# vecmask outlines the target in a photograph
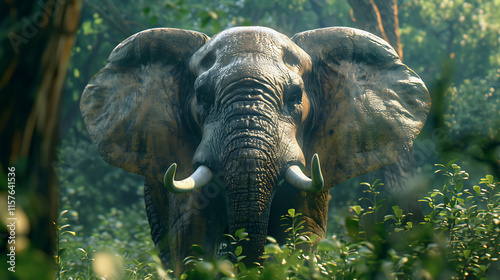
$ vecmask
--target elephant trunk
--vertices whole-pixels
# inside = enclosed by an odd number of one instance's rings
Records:
[[[248,234],[249,242],[243,243],[243,254],[247,256],[245,261],[250,263],[257,260],[260,255],[262,254],[266,238],[273,190],[277,182],[277,175],[269,171],[268,163],[265,158],[250,158],[242,159],[235,158],[226,165],[231,170],[231,174],[226,173],[228,179],[227,182],[226,194],[229,224],[229,230],[233,234],[239,229],[244,228]]]
[[[277,186],[280,164],[276,155],[276,126],[271,118],[264,116],[265,115],[239,116],[229,119],[227,127],[234,128],[229,132],[225,145],[227,152],[223,160],[224,178],[230,233],[234,234],[237,229],[244,228],[248,233],[249,242],[242,243],[243,248],[244,262],[248,264],[258,260],[262,253],[265,245],[272,197]]]

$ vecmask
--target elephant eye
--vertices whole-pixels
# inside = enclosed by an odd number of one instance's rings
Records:
[[[299,89],[301,88],[296,88],[290,92],[286,98],[285,103],[285,105],[293,110],[295,106],[296,105],[301,103],[302,101],[302,90]]]
[[[205,88],[207,87],[201,87],[196,90],[196,98],[199,104],[201,105],[208,106],[213,104],[214,100],[214,95]]]
[[[201,60],[200,64],[200,68],[205,70],[209,69],[214,65],[216,58],[216,57],[213,51],[210,51],[210,52],[206,54],[204,58]]]

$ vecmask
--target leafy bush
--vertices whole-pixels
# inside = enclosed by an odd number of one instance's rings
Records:
[[[82,229],[83,228],[74,217],[78,216],[76,212],[66,210],[62,211],[56,227],[59,246],[55,252],[55,260],[57,267],[56,279],[138,279],[162,279],[157,276],[167,274],[161,267],[161,263],[150,236],[149,227],[146,217],[143,203],[136,203],[126,210],[111,209],[109,213],[98,215],[99,224],[88,235],[83,231],[74,231],[70,228]],[[68,221],[75,223],[70,225]]]
[[[463,84],[449,88],[446,93],[447,100],[444,117],[446,128],[451,140],[460,148],[467,151],[465,153],[480,157],[488,157],[495,154],[493,150],[497,146],[487,147],[488,143],[492,143],[500,142],[500,120],[491,117],[500,115],[500,100],[497,92],[500,85],[500,69],[495,69],[483,78],[466,79]]]
[[[382,221],[371,219],[371,223],[363,222],[366,217],[376,216],[384,201],[378,198],[379,188],[384,185],[378,180],[372,183],[362,183],[366,196],[360,199],[370,201],[366,210],[359,205],[352,206],[350,214],[344,218],[344,230],[342,234],[317,241],[317,237],[304,231],[302,215],[291,208],[282,219],[285,230],[288,234],[286,244],[280,245],[270,236],[262,258],[268,260],[253,267],[246,267],[242,261],[245,257],[239,242],[247,239],[248,234],[242,229],[237,231],[234,236],[225,234],[230,252],[220,260],[205,259],[203,248],[193,244],[194,251],[199,255],[185,258],[186,270],[179,279],[480,279],[491,279],[498,270],[500,231],[500,183],[494,181],[493,176],[488,175],[470,188],[465,188],[469,175],[453,162],[445,165],[438,164],[436,173],[444,175],[445,180],[441,188],[432,190],[420,200],[429,210],[420,224],[409,222],[410,213],[406,213],[397,205],[392,207],[393,213],[386,215]],[[123,225],[118,228],[115,223],[119,220],[130,221],[123,216],[127,215],[116,210],[102,218],[102,225],[109,225],[110,233],[103,232],[102,227],[86,241],[68,229],[63,217],[67,211],[62,212],[58,227],[59,248],[55,257],[59,266],[58,277],[71,274],[77,279],[171,279],[173,275],[162,270],[159,259],[152,248],[145,225]],[[98,272],[101,261],[114,269],[114,276],[105,277]],[[99,244],[94,247],[81,248],[84,243]],[[135,242],[129,247],[128,242]]]

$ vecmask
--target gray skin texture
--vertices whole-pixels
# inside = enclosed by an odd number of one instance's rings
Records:
[[[305,231],[325,237],[330,187],[348,179],[392,163],[409,149],[423,126],[430,106],[429,94],[424,84],[416,74],[400,61],[394,50],[383,40],[369,33],[350,28],[327,28],[302,32],[290,38],[271,29],[262,27],[239,27],[224,31],[211,38],[195,31],[161,28],[148,30],[135,34],[116,47],[111,54],[106,65],[88,84],[81,98],[81,110],[89,134],[96,143],[103,158],[111,164],[145,176],[145,202],[153,239],[166,266],[182,273],[182,260],[189,255],[196,255],[191,248],[192,243],[202,246],[208,256],[216,257],[223,253],[219,247],[223,233],[233,234],[238,228],[246,228],[250,240],[242,245],[246,264],[258,261],[264,247],[266,234],[274,236],[283,243],[284,237],[279,218],[291,207],[305,215]],[[298,165],[308,172],[310,159],[314,153],[318,153],[322,166],[325,184],[324,190],[314,193],[301,192],[282,179],[289,166]],[[209,167],[215,177],[207,186],[187,193],[173,194],[163,187],[163,174],[172,163],[178,163],[177,178],[187,178],[200,164]]]

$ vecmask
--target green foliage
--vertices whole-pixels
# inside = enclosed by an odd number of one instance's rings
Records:
[[[78,140],[72,131],[67,138],[63,139],[63,146],[58,150],[59,158],[58,163],[53,165],[56,170],[61,188],[60,205],[61,209],[69,209],[73,210],[71,218],[74,224],[80,226],[80,231],[88,233],[93,227],[98,225],[103,221],[102,214],[115,210],[121,206],[130,205],[142,201],[143,195],[143,177],[132,174],[124,170],[117,168],[113,168],[106,163],[98,154],[95,145],[88,140]]]
[[[470,189],[465,186],[470,175],[453,161],[445,165],[436,164],[438,174],[443,174],[445,179],[441,187],[433,190],[420,200],[429,209],[422,222],[414,224],[407,219],[412,213],[406,213],[397,205],[392,206],[392,212],[379,221],[361,223],[364,217],[378,214],[384,201],[378,199],[379,189],[383,185],[378,179],[372,183],[362,183],[367,197],[360,200],[370,202],[366,210],[359,205],[352,206],[350,215],[345,217],[343,233],[320,240],[304,231],[304,221],[301,213],[291,209],[281,218],[288,236],[284,245],[279,245],[273,237],[267,237],[268,243],[262,258],[267,260],[263,263],[257,263],[252,267],[246,267],[241,261],[246,257],[240,242],[248,241],[248,233],[242,228],[233,235],[224,235],[227,241],[227,254],[219,260],[208,259],[203,249],[195,244],[192,249],[198,256],[188,256],[184,261],[186,270],[179,279],[402,279],[486,279],[498,270],[500,231],[500,182],[495,182],[494,177],[488,174]],[[75,279],[95,279],[96,275],[97,249],[76,247],[80,242],[73,242],[70,238],[76,238],[75,233],[67,230],[69,226],[63,217],[69,211],[63,211],[57,228],[60,247],[55,256],[59,261],[59,276],[75,275]],[[118,245],[121,241],[106,242],[107,237],[103,234],[93,239],[92,244],[104,244],[115,255],[125,256],[126,262],[115,268],[123,271],[119,279],[160,279],[169,273],[160,270],[160,262],[157,256],[147,259],[141,250],[149,250],[143,246],[132,247],[127,253]],[[73,250],[78,253],[68,258]],[[69,239],[61,239],[65,234]]]
[[[92,76],[104,66],[111,50],[125,38],[141,30],[154,27],[171,27],[201,31],[211,36],[231,26],[254,25],[268,26],[290,36],[300,31],[329,26],[353,26],[347,1],[323,0],[308,1],[250,0],[239,1],[219,0],[104,1],[88,0],[83,7],[81,24],[69,66],[62,107],[61,126],[62,141],[58,151],[58,161],[53,165],[59,178],[61,194],[60,209],[67,209],[58,224],[59,247],[55,254],[60,278],[96,279],[92,266],[96,253],[105,252],[124,266],[119,275],[127,279],[161,279],[166,273],[160,269],[158,257],[154,252],[142,200],[142,178],[108,165],[101,159],[86,133],[78,108],[81,92]],[[440,168],[450,181],[424,198],[426,205],[433,204],[423,224],[409,222],[410,213],[404,213],[402,205],[392,207],[385,217],[379,215],[387,202],[382,199],[380,182],[362,184],[364,199],[357,205],[351,188],[336,187],[329,229],[336,233],[335,237],[318,241],[315,254],[298,253],[309,243],[309,235],[301,231],[302,221],[298,213],[289,213],[284,219],[289,236],[285,244],[280,245],[270,236],[266,254],[272,258],[256,269],[247,269],[240,261],[233,265],[224,260],[217,262],[203,261],[203,248],[195,246],[200,263],[194,271],[221,278],[300,278],[323,277],[341,279],[385,277],[405,279],[405,275],[415,275],[415,279],[463,277],[465,271],[480,278],[482,268],[489,270],[497,256],[486,249],[499,247],[493,242],[498,226],[494,203],[498,187],[487,177],[477,185],[469,186],[450,164]],[[437,154],[446,158],[452,149],[493,167],[491,172],[498,172],[498,149],[500,125],[496,120],[500,112],[499,102],[500,34],[500,0],[449,1],[409,0],[398,1],[401,38],[404,49],[404,62],[421,75],[431,91],[435,108],[444,103],[441,115],[446,133],[444,141],[435,141]],[[244,237],[237,235],[232,239],[226,236],[232,249],[231,259],[245,258],[238,243]],[[463,159],[462,167],[484,169],[477,161]],[[439,104],[439,84],[443,82],[444,101]],[[110,13],[113,2],[119,7],[119,14]],[[435,129],[430,116],[426,128]],[[349,182],[355,187],[359,178]],[[428,163],[423,169],[433,169]],[[292,266],[281,266],[283,261]]]
[[[56,224],[54,224],[56,231],[56,245],[54,257],[55,257],[55,263],[57,267],[56,270],[56,280],[64,279],[63,277],[66,271],[65,268],[69,261],[63,261],[63,257],[65,253],[68,249],[68,247],[61,247],[68,241],[64,237],[65,234],[69,234],[75,236],[76,233],[67,229],[71,225],[65,223],[67,219],[63,216],[70,210],[63,210],[59,215],[58,220]]]
[[[109,269],[108,273],[114,273],[117,279],[163,279],[158,275],[165,276],[169,272],[163,270],[161,263],[150,236],[147,220],[144,215],[144,204],[139,202],[132,205],[125,211],[112,208],[109,213],[98,215],[99,225],[91,229],[90,233],[83,231],[84,227],[78,222],[76,210],[63,210],[57,226],[58,246],[55,255],[57,267],[57,279],[67,279],[71,277],[75,279],[101,279],[99,271]],[[68,220],[72,221],[71,227],[77,231],[68,231],[69,225]],[[65,214],[71,216],[66,218]],[[109,277],[105,279],[115,279]]]
[[[363,196],[360,200],[360,201],[367,200],[369,203],[368,210],[363,212],[362,217],[368,215],[373,215],[375,220],[375,223],[377,223],[377,214],[379,210],[382,206],[385,199],[379,199],[380,193],[381,192],[377,189],[385,184],[381,183],[379,179],[377,179],[372,183],[362,182],[360,185],[365,186],[369,189],[363,190]],[[361,210],[359,208],[357,212]]]
[[[469,171],[475,168],[479,170],[489,168],[496,176],[500,176],[499,153],[498,148],[500,141],[500,124],[496,117],[500,111],[499,79],[500,55],[498,51],[500,44],[500,0],[480,0],[469,1],[461,0],[431,1],[421,0],[409,0],[399,4],[399,15],[401,38],[404,50],[404,62],[417,72],[427,84],[433,100],[433,112],[426,127],[432,135],[438,130],[444,132],[437,143],[437,151],[441,158],[433,161],[447,161],[452,158],[460,157]]]
[[[485,77],[478,77],[471,79],[466,79],[463,83],[458,86],[453,86],[446,92],[447,100],[446,108],[444,117],[450,138],[457,142],[461,147],[468,148],[470,154],[484,157],[486,154],[481,154],[484,148],[476,147],[487,143],[482,143],[481,139],[487,139],[500,141],[500,119],[493,117],[500,115],[500,99],[497,91],[500,84],[500,68],[491,70]],[[468,143],[475,139],[479,140],[474,142],[469,147]]]
[[[401,36],[405,52],[405,60],[410,66],[419,65],[414,69],[423,75],[425,81],[430,81],[441,76],[442,72],[442,63],[447,60],[451,60],[454,65],[454,82],[460,83],[465,79],[469,79],[473,77],[485,77],[488,70],[498,68],[500,62],[497,50],[500,43],[498,39],[500,34],[499,25],[500,21],[498,17],[500,4],[499,0],[489,1],[478,0],[474,1],[455,0],[437,1],[430,1],[412,0],[400,5]]]
[[[488,175],[480,180],[479,185],[474,185],[472,190],[464,189],[464,181],[470,176],[456,164],[450,162],[446,166],[439,164],[436,173],[443,173],[448,179],[442,189],[433,191],[421,201],[427,202],[432,212],[424,218],[427,223],[433,226],[435,231],[443,236],[446,240],[446,246],[449,263],[458,276],[465,278],[469,275],[474,275],[480,278],[485,277],[487,271],[495,260],[496,262],[500,256],[498,245],[500,233],[500,222],[498,218],[500,213],[500,183],[494,183],[493,176]]]
[[[222,235],[228,240],[223,244],[225,248],[235,248],[232,250],[228,250],[226,255],[219,260],[205,260],[205,252],[200,246],[196,244],[192,246],[194,252],[201,256],[196,257],[194,256],[189,256],[184,259],[184,264],[186,267],[186,271],[181,274],[180,279],[210,279],[215,277],[219,277],[234,279],[239,272],[244,273],[248,271],[245,265],[242,261],[245,257],[241,244],[241,243],[249,240],[248,235],[244,228],[237,230],[234,235],[226,234]],[[229,259],[234,260],[234,264],[228,260]]]
[[[284,215],[281,219],[283,222],[283,226],[286,226],[285,232],[288,233],[288,237],[286,239],[286,246],[292,251],[296,251],[298,245],[303,244],[310,244],[314,243],[317,238],[317,235],[307,236],[311,233],[304,231],[304,225],[305,221],[301,219],[301,213],[296,213],[294,209],[289,209],[288,214]]]

